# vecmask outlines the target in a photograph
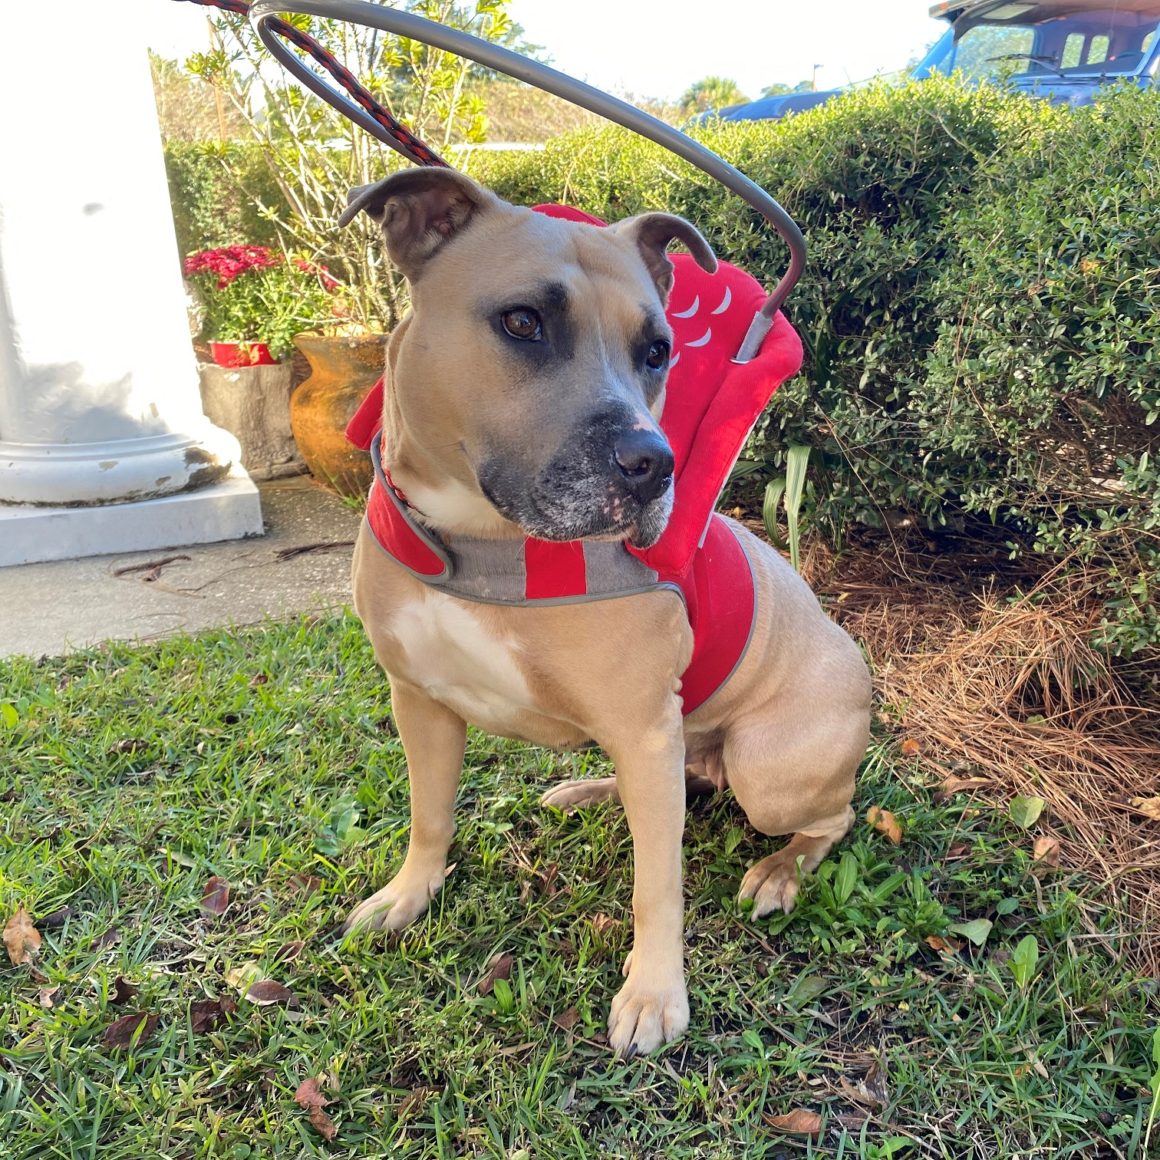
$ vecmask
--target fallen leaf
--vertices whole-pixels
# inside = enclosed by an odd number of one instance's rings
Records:
[[[493,989],[495,982],[500,979],[506,980],[510,977],[514,959],[513,955],[508,952],[503,952],[493,957],[489,962],[487,971],[478,985],[478,992],[483,995],[490,995]]]
[[[953,955],[958,954],[963,948],[963,943],[958,940],[932,935],[927,937],[923,940],[940,954]]]
[[[248,989],[250,985],[259,980],[262,976],[261,970],[257,963],[251,962],[232,968],[225,973],[225,980],[230,986],[243,993]]]
[[[945,856],[946,861],[957,860],[965,857],[971,852],[971,845],[962,843],[953,845],[949,847]]]
[[[206,882],[200,904],[200,908],[203,913],[219,917],[224,914],[229,904],[230,884],[225,878],[218,876],[213,876]]]
[[[324,1110],[326,1106],[334,1102],[333,1098],[324,1095],[319,1085],[318,1079],[308,1078],[299,1085],[294,1094],[294,1098],[300,1107],[307,1111],[311,1124],[328,1142],[334,1140],[337,1134],[337,1127]]]
[[[121,936],[118,928],[110,928],[105,932],[92,940],[89,945],[89,950],[93,951],[106,949],[119,943]]]
[[[127,1002],[138,994],[138,988],[135,986],[126,982],[122,976],[118,975],[114,982],[113,994],[110,998],[111,1002],[116,1005],[121,1005]]]
[[[22,905],[6,923],[3,929],[3,940],[11,963],[16,966],[31,963],[38,952],[42,942],[42,938],[25,909]]]
[[[1033,848],[1033,859],[1055,868],[1059,865],[1061,849],[1058,839],[1050,836],[1042,836],[1036,839]]]
[[[819,1114],[802,1109],[795,1109],[787,1113],[775,1116],[763,1115],[763,1120],[772,1128],[781,1132],[819,1137],[822,1129],[822,1121]]]
[[[301,953],[305,946],[305,941],[300,939],[290,941],[283,944],[275,951],[272,957],[273,961],[280,962],[287,962],[296,959]]]
[[[237,1009],[237,1003],[227,995],[214,999],[192,1001],[190,1008],[190,1028],[196,1034],[202,1034],[216,1029],[231,1014]]]
[[[991,784],[989,779],[981,777],[959,777],[951,776],[946,778],[941,782],[938,791],[934,794],[936,802],[940,802],[958,793],[987,787]]]
[[[1130,799],[1130,805],[1151,819],[1160,821],[1160,796],[1156,796],[1147,798],[1141,797],[1134,797]]]
[[[950,924],[948,929],[965,937],[976,947],[983,946],[993,926],[991,920],[981,918],[966,922]]]
[[[618,926],[618,921],[608,915],[599,912],[590,919],[591,924],[597,934],[602,937]]]
[[[65,905],[43,917],[36,922],[37,928],[43,931],[58,929],[64,925],[66,921],[73,913],[71,906]]]
[[[159,1018],[156,1014],[138,1012],[121,1017],[107,1027],[103,1039],[105,1046],[113,1048],[125,1048],[145,1042],[154,1032]]]
[[[554,1023],[561,1029],[566,1031],[569,1030],[579,1022],[580,1016],[577,1008],[573,1006],[568,1008],[560,1015],[553,1019]]]
[[[905,738],[900,745],[900,751],[903,756],[912,757],[919,755],[921,751],[921,744],[915,738]]]
[[[322,879],[315,876],[303,874],[293,874],[290,879],[290,884],[295,891],[305,896],[309,896],[319,891],[322,885]]]
[[[38,1000],[41,1007],[46,1008],[52,1008],[54,1005],[53,998],[60,989],[60,985],[48,987],[42,987],[38,993]]]
[[[282,984],[274,980],[264,979],[252,983],[245,992],[245,999],[259,1006],[282,1005],[296,1005],[297,999],[293,992]]]
[[[1036,822],[1042,813],[1046,803],[1044,799],[1038,797],[1016,796],[1009,802],[1008,813],[1012,821],[1021,828],[1028,829]]]
[[[876,805],[869,808],[866,815],[866,820],[876,830],[885,836],[894,844],[900,844],[902,839],[902,829],[892,812],[882,809]]]

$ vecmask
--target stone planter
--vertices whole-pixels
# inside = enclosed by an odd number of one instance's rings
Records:
[[[297,448],[290,423],[291,368],[289,363],[228,369],[204,362],[199,367],[202,404],[205,414],[217,425],[231,432],[238,440],[241,450],[241,461],[253,479],[269,479],[304,473],[306,466]]]
[[[303,335],[295,336],[294,343],[310,364],[310,376],[295,389],[290,399],[290,423],[299,452],[316,480],[344,497],[364,499],[374,476],[369,454],[346,441],[345,428],[360,404],[384,370],[386,335],[376,335],[356,338]]]

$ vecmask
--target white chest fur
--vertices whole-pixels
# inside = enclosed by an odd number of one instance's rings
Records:
[[[448,706],[471,724],[504,733],[514,713],[533,707],[529,686],[516,662],[516,645],[491,631],[485,624],[480,611],[467,603],[437,591],[430,591],[397,609],[386,627],[401,654],[393,658],[387,669],[425,690],[432,698]]]

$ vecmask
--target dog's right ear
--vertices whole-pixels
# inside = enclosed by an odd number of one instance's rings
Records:
[[[407,278],[414,281],[423,266],[443,244],[469,224],[479,212],[499,201],[495,196],[462,174],[446,167],[425,167],[398,172],[374,184],[355,188],[349,192],[347,208],[338,220],[345,227],[363,210],[383,229],[389,257]]]

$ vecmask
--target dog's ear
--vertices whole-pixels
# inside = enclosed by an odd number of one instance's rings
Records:
[[[364,210],[383,230],[389,256],[404,275],[413,280],[436,251],[453,236],[467,226],[478,213],[498,201],[496,197],[457,171],[443,167],[425,167],[398,172],[374,184],[355,188],[349,192],[347,207],[339,219],[339,224],[345,226]]]
[[[685,219],[667,213],[646,213],[620,222],[609,228],[634,240],[649,271],[655,281],[663,303],[667,304],[673,283],[673,266],[666,253],[667,246],[674,240],[684,243],[699,266],[711,274],[716,271],[717,263],[714,253],[700,232]]]

